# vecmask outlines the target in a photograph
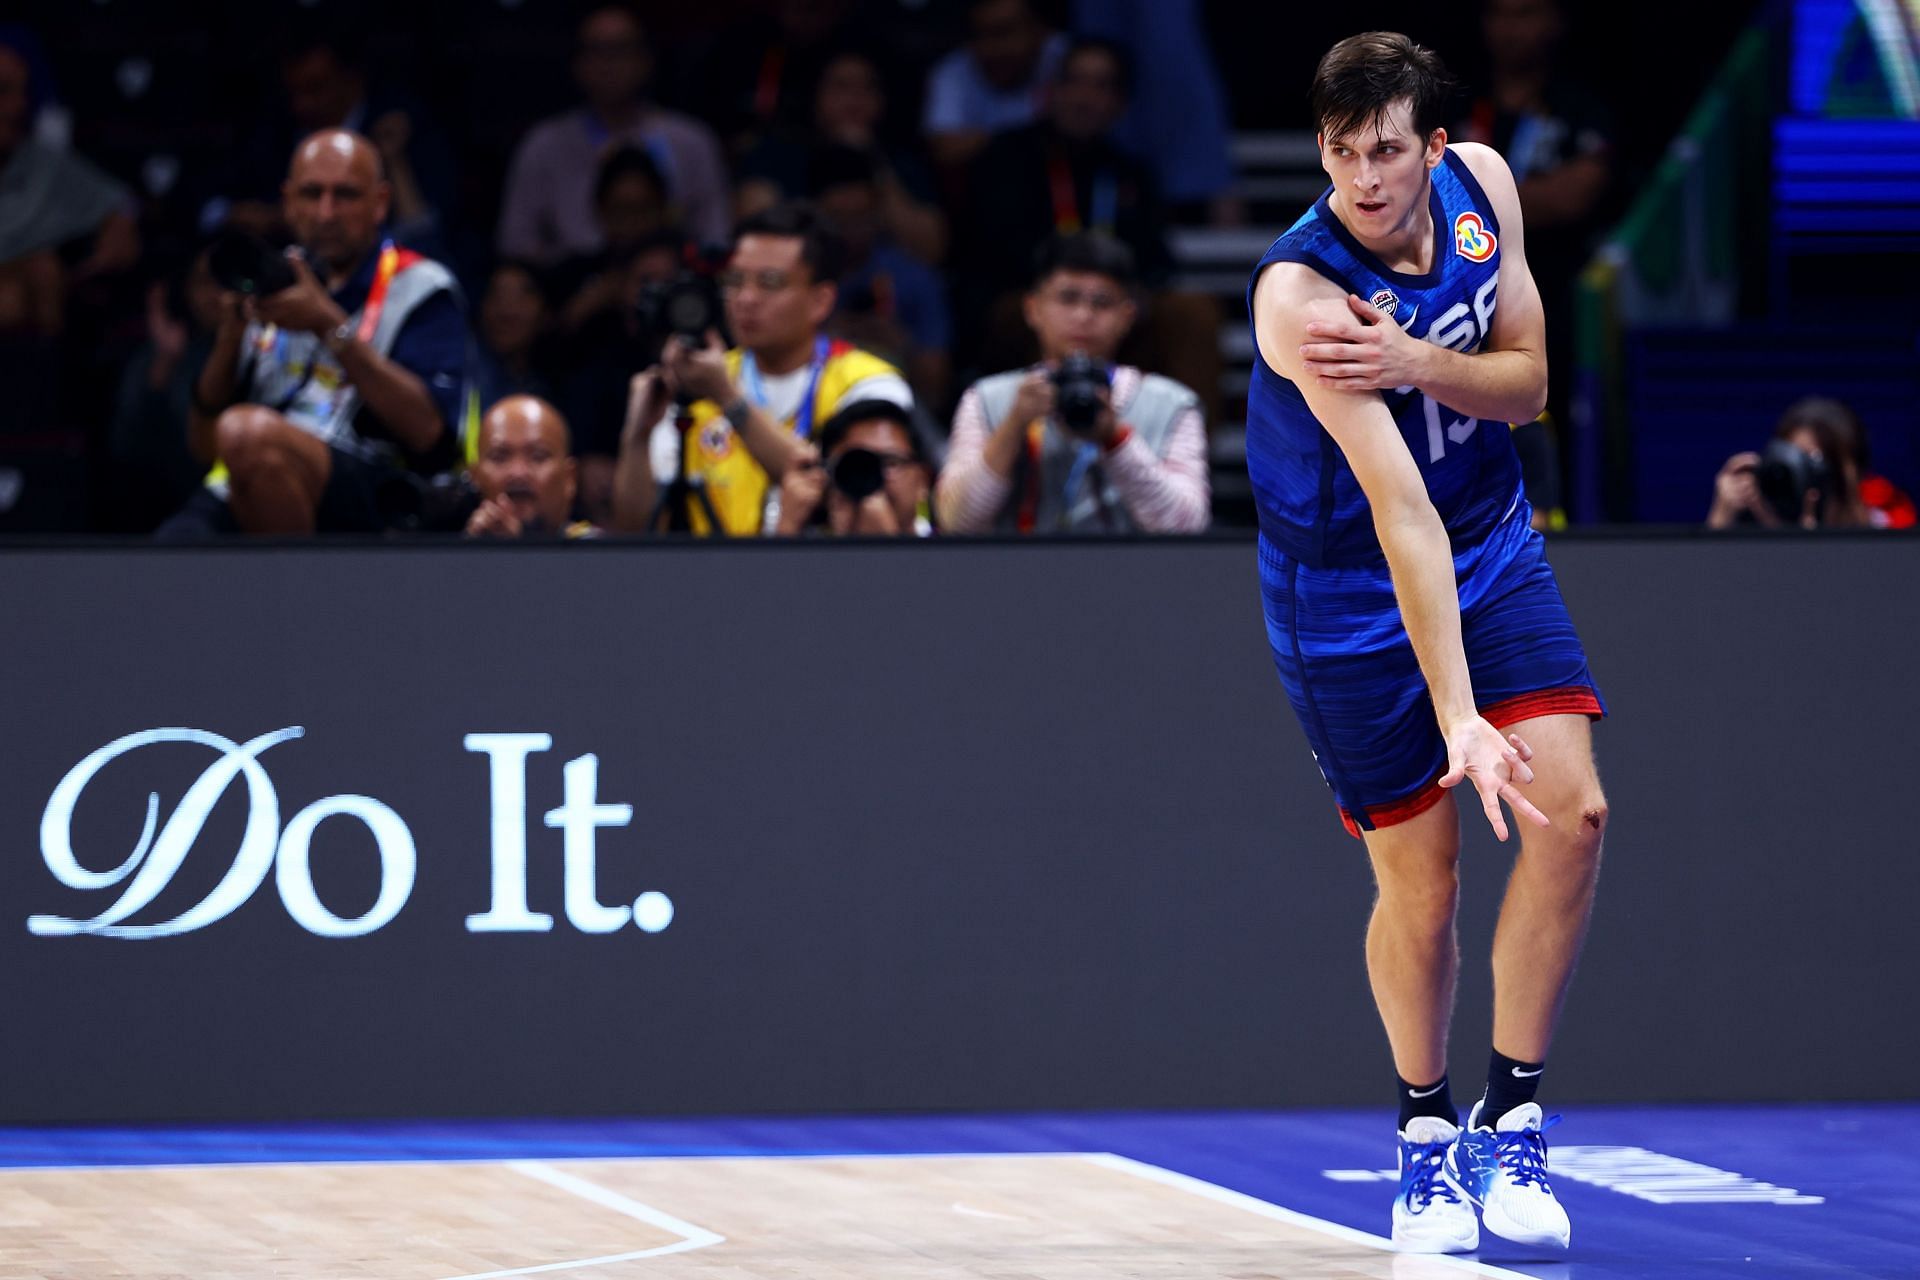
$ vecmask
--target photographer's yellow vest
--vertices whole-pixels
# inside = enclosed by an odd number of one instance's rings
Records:
[[[761,531],[770,483],[767,473],[750,454],[715,401],[701,399],[689,407],[690,423],[682,443],[684,466],[688,478],[702,477],[720,522],[729,536],[757,536]],[[837,408],[847,391],[865,379],[899,372],[882,358],[844,342],[832,342],[815,390],[812,420],[816,433]],[[688,503],[691,529],[703,537],[713,532],[698,501]],[[737,347],[726,353],[728,375],[737,385],[741,377],[742,353]],[[789,431],[795,430],[795,418],[789,415],[781,424]]]

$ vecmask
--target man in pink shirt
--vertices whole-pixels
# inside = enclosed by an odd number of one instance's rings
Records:
[[[730,185],[721,149],[713,132],[698,120],[654,106],[644,94],[653,66],[640,17],[626,5],[610,4],[593,9],[581,23],[573,71],[586,105],[537,123],[520,143],[509,168],[496,246],[503,255],[549,264],[566,257],[594,252],[603,246],[592,203],[595,177],[604,156],[625,145],[647,151],[664,175],[670,195],[691,235],[705,243],[724,243],[730,230]]]

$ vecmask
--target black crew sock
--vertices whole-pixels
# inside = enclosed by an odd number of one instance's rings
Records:
[[[1509,1058],[1494,1048],[1491,1055],[1487,1089],[1479,1120],[1481,1127],[1494,1128],[1501,1117],[1515,1108],[1534,1101],[1544,1062],[1527,1062]]]
[[[1458,1112],[1452,1099],[1448,1077],[1444,1074],[1437,1083],[1425,1086],[1415,1085],[1397,1077],[1399,1105],[1399,1128],[1403,1133],[1412,1119],[1422,1116],[1431,1116],[1441,1118],[1457,1126],[1459,1122]]]

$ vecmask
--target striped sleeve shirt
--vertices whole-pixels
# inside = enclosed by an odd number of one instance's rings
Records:
[[[1210,491],[1206,434],[1201,413],[1191,408],[1178,417],[1168,435],[1165,456],[1159,456],[1136,434],[1102,458],[1102,466],[1136,528],[1148,532],[1189,533],[1204,531],[1210,520]],[[943,533],[989,533],[1014,492],[1014,478],[996,473],[984,460],[985,444],[996,424],[988,423],[978,390],[970,387],[957,408],[943,468],[935,491],[935,508]],[[1143,382],[1139,369],[1120,365],[1113,374],[1113,403],[1124,427],[1127,407]]]

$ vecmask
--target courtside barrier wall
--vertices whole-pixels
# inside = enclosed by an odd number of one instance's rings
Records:
[[[7,674],[0,750],[0,1121],[1381,1104],[1392,1070],[1369,1001],[1360,948],[1371,886],[1360,845],[1344,834],[1271,668],[1248,542],[1127,545],[14,549],[0,555],[0,660]],[[1596,927],[1551,1064],[1553,1100],[1911,1098],[1911,994],[1920,984],[1920,838],[1914,835],[1920,539],[1677,537],[1557,541],[1552,554],[1614,718],[1596,731],[1613,813]],[[1487,945],[1509,855],[1472,816],[1464,859],[1463,966],[1454,1073],[1476,1079],[1488,1039]]]

